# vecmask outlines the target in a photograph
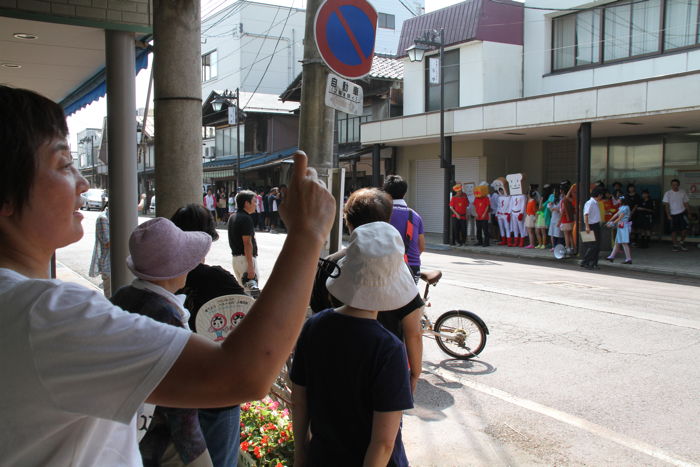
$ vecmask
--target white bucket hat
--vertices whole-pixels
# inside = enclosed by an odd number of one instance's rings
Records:
[[[404,244],[399,233],[391,224],[384,222],[373,222],[356,228],[351,234],[345,257],[339,260],[340,275],[336,278],[329,278],[326,282],[327,289],[332,295],[345,304],[359,309],[383,311],[398,309],[413,300],[419,292],[404,259]]]

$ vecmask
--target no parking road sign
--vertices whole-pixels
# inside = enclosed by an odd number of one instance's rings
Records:
[[[317,11],[314,28],[316,42],[321,56],[330,69],[339,75],[348,79],[358,79],[369,73],[371,67],[375,43],[377,18],[377,14],[373,7],[365,0],[326,0]]]

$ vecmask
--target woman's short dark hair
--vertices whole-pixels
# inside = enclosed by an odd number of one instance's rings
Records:
[[[389,222],[393,206],[391,197],[383,191],[377,188],[362,188],[352,193],[345,204],[344,211],[345,217],[348,222],[354,229],[362,225],[378,221]]]
[[[244,209],[245,202],[249,202],[253,200],[256,196],[254,192],[249,190],[241,190],[236,196],[235,200],[237,209]]]
[[[217,240],[219,236],[216,230],[213,218],[209,211],[203,206],[199,204],[193,203],[180,208],[174,213],[170,220],[183,231],[204,232],[210,235],[213,241]]]
[[[389,194],[393,199],[403,199],[406,193],[408,188],[407,183],[401,176],[397,175],[389,175],[385,180],[383,186],[383,190]]]
[[[8,203],[17,213],[21,213],[23,207],[27,202],[34,181],[35,171],[38,164],[37,154],[39,147],[55,138],[67,138],[68,130],[63,109],[54,102],[32,91],[12,88],[0,85],[0,113],[2,120],[0,127],[0,147],[3,153],[0,159],[0,205]]]

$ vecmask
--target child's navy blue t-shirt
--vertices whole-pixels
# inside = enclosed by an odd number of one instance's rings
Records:
[[[405,347],[396,337],[375,320],[352,317],[335,312],[331,309],[323,311],[313,316],[306,322],[298,340],[290,377],[293,382],[306,388],[309,419],[312,437],[309,456],[309,465],[358,466],[362,464],[371,436],[373,412],[402,411],[413,407]],[[395,448],[390,465],[404,466],[408,465],[402,446]]]

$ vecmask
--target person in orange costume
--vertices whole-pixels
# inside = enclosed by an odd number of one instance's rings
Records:
[[[476,187],[474,193],[475,194],[474,205],[476,216],[477,240],[477,245],[488,247],[490,238],[489,231],[490,209],[490,200],[488,196],[488,184],[483,184]]]

